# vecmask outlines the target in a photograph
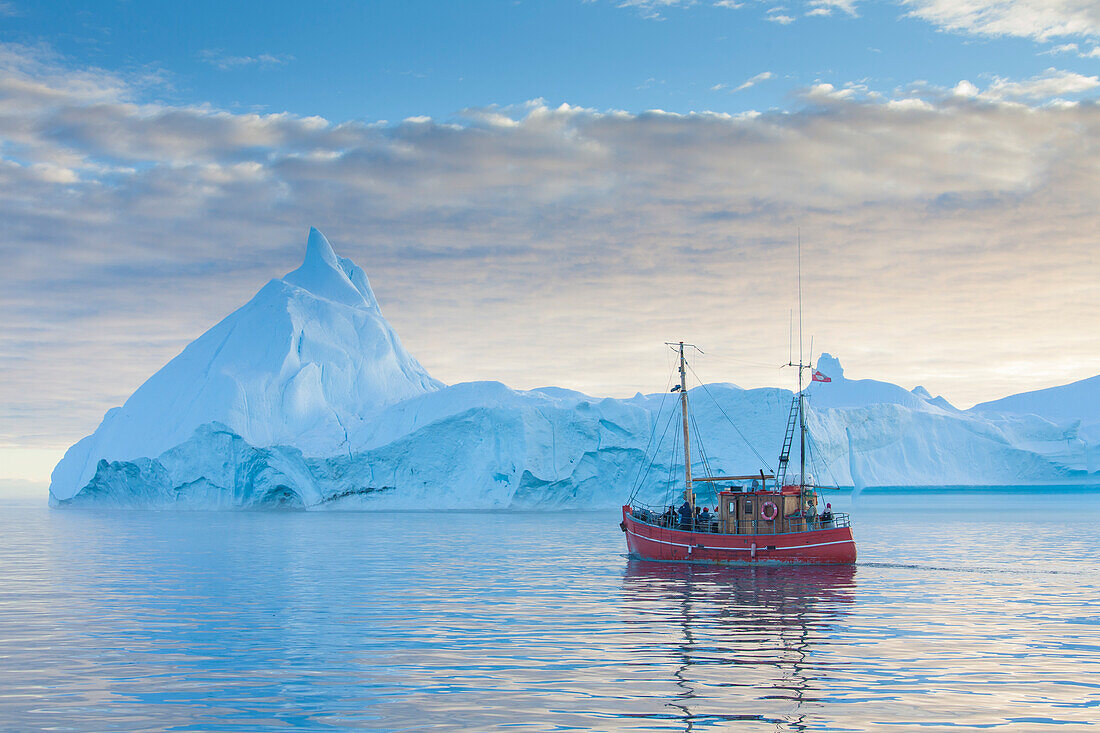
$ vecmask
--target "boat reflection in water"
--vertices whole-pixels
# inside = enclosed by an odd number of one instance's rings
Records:
[[[650,562],[629,560],[622,584],[626,607],[631,608],[632,637],[639,640],[634,651],[639,662],[636,680],[649,697],[668,696],[668,713],[643,712],[630,716],[664,720],[662,727],[709,728],[728,722],[760,722],[766,730],[800,730],[821,726],[828,679],[832,668],[840,664],[830,652],[831,635],[846,616],[854,598],[856,568],[852,565],[775,567],[765,566],[724,567]]]

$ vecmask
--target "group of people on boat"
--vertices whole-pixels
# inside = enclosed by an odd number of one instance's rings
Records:
[[[664,512],[660,514],[645,508],[637,507],[633,509],[633,516],[640,521],[666,528],[687,531],[719,533],[723,531],[720,526],[718,508],[712,511],[706,506],[693,508],[685,501],[678,509],[673,505],[668,505]],[[831,528],[834,523],[834,516],[831,509],[831,503],[827,503],[823,513],[817,514],[816,507],[806,510],[801,516],[806,520],[807,528]]]
[[[819,514],[815,503],[811,503],[799,514],[794,515],[805,521],[806,529],[826,529],[834,527],[834,516],[831,509],[831,503],[826,503],[825,509]]]
[[[826,503],[825,509],[819,514],[815,503],[809,503],[802,513],[795,515],[805,520],[807,528],[816,528],[821,529],[832,528],[834,521],[834,516],[831,509],[831,503]]]
[[[687,531],[714,532],[719,532],[717,508],[712,512],[709,507],[701,507],[697,506],[693,509],[686,500],[678,509],[673,505],[669,505],[663,513],[659,514],[644,508],[636,508],[633,515],[639,520],[662,527]]]

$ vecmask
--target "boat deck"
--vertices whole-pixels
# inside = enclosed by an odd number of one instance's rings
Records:
[[[688,523],[682,522],[679,514],[666,512],[659,514],[649,507],[635,505],[631,507],[631,515],[636,522],[657,528],[683,531],[697,533],[731,535],[792,534],[809,531],[851,527],[850,514],[838,512],[832,513],[830,518],[822,519],[820,514],[816,517],[800,517],[794,522],[790,516],[784,521],[753,519],[722,522],[718,514],[712,514],[709,520],[698,520]]]

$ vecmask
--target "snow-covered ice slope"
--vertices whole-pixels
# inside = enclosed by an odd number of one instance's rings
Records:
[[[99,460],[123,460],[155,456],[188,440],[199,426],[217,421],[255,446],[292,445],[310,454],[322,455],[346,449],[348,433],[385,406],[441,387],[403,347],[398,337],[381,313],[364,271],[349,260],[337,257],[321,232],[310,229],[303,265],[283,278],[270,281],[250,301],[198,338],[141,386],[121,407],[109,411],[96,431],[70,448],[52,474],[51,497],[68,499],[92,478]]]
[[[1078,424],[1078,432],[1088,435],[1089,441],[1100,441],[1100,375],[1065,385],[1017,394],[997,400],[976,405],[970,411],[976,414],[993,415],[1039,416],[1053,422],[1071,427]]]
[[[1017,394],[998,400],[979,404],[970,409],[969,413],[999,425],[1022,447],[1046,455],[1063,463],[1079,466],[1089,473],[1100,471],[1100,375],[1065,385]]]
[[[95,433],[72,446],[53,473],[52,504],[211,508],[294,506],[317,508],[429,508],[616,506],[635,488],[650,504],[674,500],[667,479],[681,474],[676,396],[661,394],[622,399],[596,399],[564,389],[517,391],[492,381],[441,386],[407,353],[380,311],[363,270],[336,255],[319,231],[311,230],[302,267],[264,287],[251,301],[199,338],[143,385],[123,406],[109,412]],[[1063,416],[958,410],[941,398],[875,380],[847,380],[839,361],[825,353],[817,367],[833,380],[811,387],[812,468],[820,481],[851,485],[849,454],[858,454],[862,482],[871,485],[1008,484],[1083,478],[1092,447]],[[781,389],[742,390],[730,384],[711,384],[688,392],[701,441],[693,457],[694,473],[751,472],[775,464],[792,395]],[[741,434],[726,420],[733,416]]]

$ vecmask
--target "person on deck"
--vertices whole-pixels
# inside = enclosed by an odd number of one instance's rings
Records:
[[[833,515],[831,509],[831,503],[827,503],[824,511],[820,516],[820,520],[822,528],[828,528],[832,526],[833,522]]]
[[[679,509],[680,521],[680,528],[682,529],[691,530],[693,516],[691,506],[686,500]]]
[[[806,522],[806,528],[811,529],[813,528],[818,519],[818,515],[816,503],[816,499],[812,500],[808,500],[806,503],[803,514]]]
[[[709,511],[709,507],[704,507],[699,515],[699,520],[700,526],[703,531],[711,531],[711,515]]]

